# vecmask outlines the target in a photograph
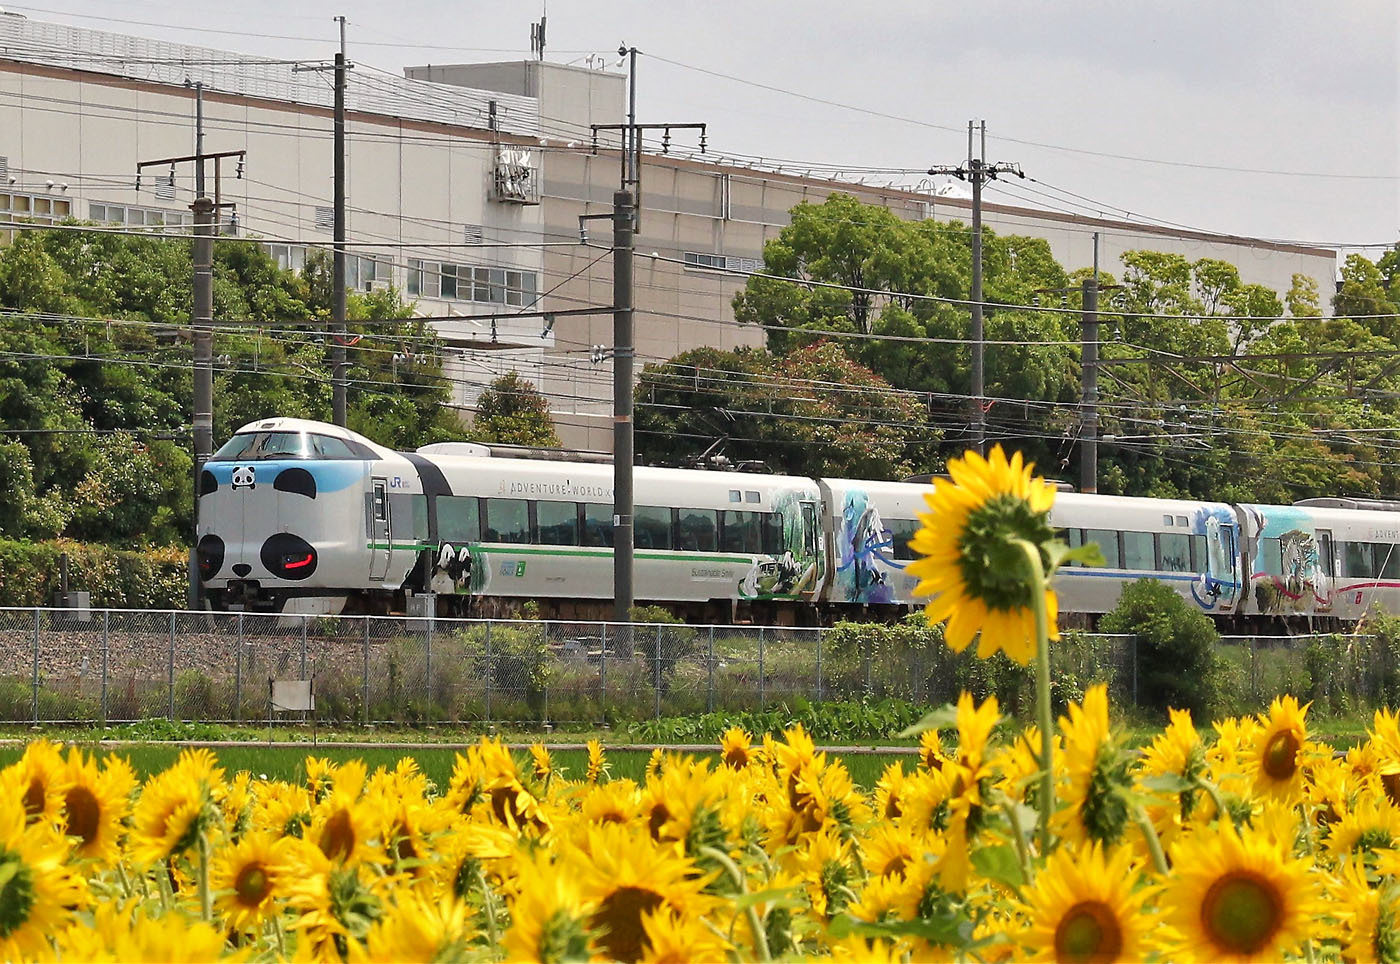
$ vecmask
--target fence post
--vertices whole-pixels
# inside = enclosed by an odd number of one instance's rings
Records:
[[[301,646],[300,661],[300,673],[299,678],[303,680],[308,679],[307,670],[308,619],[309,621],[309,616],[303,613],[300,623],[300,642]]]
[[[549,727],[548,692],[548,682],[550,675],[550,662],[554,659],[550,645],[550,634],[549,630],[550,624],[548,620],[543,620],[542,625],[542,647],[545,654],[545,670],[542,676],[542,704],[543,708],[541,720],[542,728]],[[550,732],[546,728],[544,732]]]
[[[1138,637],[1135,633],[1132,637],[1132,651],[1133,655],[1132,664],[1132,687],[1133,703],[1134,707],[1138,707],[1139,695],[1138,687],[1139,671],[1139,644]]]
[[[659,719],[661,715],[661,686],[662,682],[661,661],[662,639],[662,625],[658,624],[655,632],[654,655],[654,682],[655,718]]]
[[[174,690],[175,676],[174,671],[176,636],[176,614],[173,610],[170,614],[169,627],[169,637],[167,670],[168,696],[167,718],[173,721],[175,717],[175,695]]]
[[[32,668],[32,700],[33,720],[34,724],[39,724],[39,657],[40,651],[41,617],[40,609],[36,606],[34,613]]]
[[[244,623],[244,612],[239,612],[237,616],[237,625],[235,647],[235,681],[234,710],[233,717],[235,722],[241,722],[242,714],[242,693],[244,637],[245,628]]]
[[[425,623],[425,705],[424,709],[425,715],[431,715],[435,705],[435,697],[432,684],[432,651],[433,633],[435,621],[435,613],[430,613]]]
[[[100,722],[105,728],[108,718],[108,678],[109,644],[110,610],[103,610],[102,648],[101,655],[101,687],[100,710]]]
[[[602,722],[606,722],[607,712],[607,678],[606,674],[608,635],[608,623],[601,623],[601,638],[599,664],[599,705],[603,717]]]
[[[819,626],[816,630],[816,702],[820,704],[823,700],[823,691],[824,685],[823,674],[822,655],[823,631]]]
[[[707,692],[707,712],[714,713],[715,691],[715,674],[716,664],[714,639],[715,627],[710,625],[708,635],[707,664],[708,673]]]
[[[869,634],[859,633],[861,653],[863,684],[863,694],[868,697],[873,694],[871,671],[871,664],[868,638]]]
[[[486,680],[485,689],[484,714],[486,722],[492,722],[492,696],[494,673],[492,647],[492,623],[488,620],[485,624],[485,676]]]
[[[371,618],[368,614],[364,616],[362,660],[362,723],[367,726],[370,722],[369,709],[370,650],[370,632]]]
[[[766,705],[765,668],[765,627],[760,627],[759,635],[758,654],[758,708],[761,712]]]

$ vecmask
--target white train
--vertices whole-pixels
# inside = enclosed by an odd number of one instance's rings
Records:
[[[197,553],[201,578],[213,607],[305,612],[402,611],[409,595],[433,593],[445,612],[502,612],[534,599],[547,617],[606,618],[611,614],[612,466],[546,457],[495,457],[487,446],[451,442],[400,454],[332,424],[276,417],[246,425],[209,460],[201,476]],[[916,580],[904,572],[926,485],[638,467],[635,473],[635,594],[639,604],[660,604],[692,619],[813,623],[846,615],[894,616],[920,604],[911,594]],[[1282,507],[1063,493],[1056,500],[1051,519],[1071,543],[1099,543],[1108,565],[1064,569],[1057,578],[1062,613],[1092,616],[1114,608],[1124,583],[1147,576],[1167,582],[1195,606],[1226,621],[1269,619],[1353,622],[1377,606],[1400,612],[1400,505],[1329,498]]]

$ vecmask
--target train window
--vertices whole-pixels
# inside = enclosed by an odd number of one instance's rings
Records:
[[[917,520],[891,519],[885,521],[891,534],[892,548],[891,555],[896,560],[911,560],[915,558],[915,553],[909,548],[909,541],[918,530],[920,525]]]
[[[480,526],[479,499],[473,497],[437,496],[436,501],[438,520],[438,537],[443,542],[477,542],[481,539]]]
[[[1193,572],[1191,553],[1190,537],[1184,533],[1163,533],[1158,536],[1160,556],[1160,570],[1167,572]]]
[[[1157,569],[1155,557],[1153,534],[1145,532],[1122,532],[1123,554],[1123,568],[1144,571],[1152,571]]]
[[[1099,546],[1105,560],[1104,565],[1108,568],[1122,568],[1119,551],[1118,532],[1114,530],[1086,529],[1084,534],[1086,543],[1093,543]]]
[[[1203,573],[1208,571],[1208,556],[1207,541],[1205,535],[1191,535],[1190,540],[1192,572]]]
[[[493,499],[485,499],[485,510],[483,522],[483,541],[503,543],[526,544],[530,542],[530,530],[528,504],[525,500],[513,499]]]
[[[728,497],[730,503],[742,503],[742,490],[728,490]]]
[[[648,506],[636,506],[634,518],[634,540],[636,548],[647,549],[672,549],[671,534],[671,510],[667,508]]]
[[[308,434],[307,438],[316,457],[327,459],[356,459],[360,457],[354,452],[346,441],[330,436],[315,434]]]
[[[208,461],[245,461],[267,459],[299,459],[313,457],[313,452],[305,434],[300,432],[251,432],[236,434],[211,457]]]
[[[1372,546],[1368,543],[1361,543],[1349,542],[1344,544],[1344,575],[1350,577],[1372,578],[1375,574]]]
[[[1333,545],[1330,533],[1324,532],[1317,532],[1318,548],[1318,561],[1320,570],[1323,575],[1330,577],[1334,575],[1333,554]]]
[[[715,510],[705,509],[687,509],[679,509],[678,533],[678,549],[705,552],[715,552],[717,545],[717,520]]]
[[[1163,526],[1170,527],[1174,525],[1174,517],[1170,514],[1163,514]]]
[[[571,546],[578,545],[578,507],[576,503],[568,502],[539,501],[536,508],[539,543],[543,545],[560,545]]]
[[[1261,572],[1278,576],[1283,575],[1281,539],[1277,538],[1265,538],[1260,541],[1256,564]]]
[[[1374,557],[1380,570],[1380,577],[1388,579],[1400,579],[1400,547],[1390,544],[1383,543],[1374,545]]]
[[[1186,527],[1189,525],[1187,516],[1179,515],[1176,518],[1176,525],[1179,527]]]
[[[428,538],[427,497],[423,495],[411,495],[410,500],[410,505],[412,525],[412,537],[417,541],[422,542]]]
[[[785,551],[784,520],[782,513],[762,513],[762,551],[769,555],[780,555]]]
[[[609,504],[595,504],[591,503],[584,506],[583,529],[583,545],[593,547],[613,547],[613,506]]]
[[[761,501],[761,496],[759,491],[755,490],[745,490],[745,502],[752,504],[759,504]]]
[[[760,518],[760,513],[741,511],[723,511],[722,516],[721,545],[722,551],[741,553],[762,553],[762,536]]]
[[[1056,530],[1056,537],[1068,545],[1072,549],[1082,546],[1084,541],[1082,529],[1074,528]],[[1084,564],[1075,559],[1068,564],[1072,566],[1081,566]]]

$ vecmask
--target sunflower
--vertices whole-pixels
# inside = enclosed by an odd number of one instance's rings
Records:
[[[287,903],[294,919],[289,928],[300,934],[298,958],[322,961],[345,961],[354,945],[365,940],[372,925],[382,915],[382,901],[372,890],[362,871],[363,864],[340,866],[331,861],[316,844],[303,841],[290,841],[285,845],[289,870],[286,883]]]
[[[546,852],[538,852],[534,857],[521,863],[519,870],[520,892],[511,906],[511,925],[504,937],[504,950],[509,961],[538,961],[544,964],[563,964],[588,958],[589,922],[595,907],[584,899],[578,873],[571,867],[558,863]]]
[[[643,914],[665,907],[683,916],[702,917],[712,903],[703,892],[712,877],[699,873],[694,862],[678,853],[674,846],[655,844],[646,836],[632,833],[630,829],[608,825],[590,829],[586,849],[569,860],[581,877],[583,895],[595,908],[588,920],[599,950],[607,959],[628,962],[639,960],[649,945],[642,923]]]
[[[641,793],[635,782],[629,779],[623,779],[600,785],[588,785],[579,803],[579,814],[585,822],[594,824],[611,823],[624,825],[637,818],[641,814],[642,800]]]
[[[466,959],[470,943],[476,932],[470,921],[470,909],[466,904],[446,896],[434,900],[423,897],[410,889],[398,892],[394,903],[381,918],[371,925],[366,940],[369,961],[415,962],[456,961]]]
[[[49,936],[58,933],[74,918],[73,910],[85,904],[88,892],[85,884],[66,863],[67,844],[52,827],[42,822],[26,826],[27,813],[24,798],[15,792],[17,781],[6,779],[0,782],[0,863],[0,960],[32,960],[50,955]]]
[[[549,784],[555,773],[555,767],[548,749],[541,743],[535,743],[530,746],[534,779],[548,789]]]
[[[720,742],[720,756],[724,765],[736,770],[741,770],[748,766],[754,757],[751,737],[745,730],[736,726],[728,729],[722,734]]]
[[[944,750],[939,732],[935,729],[924,730],[920,735],[918,752],[920,765],[926,770],[941,770],[948,759]]]
[[[1380,851],[1400,849],[1400,809],[1383,796],[1363,795],[1355,806],[1330,825],[1326,841],[1327,850],[1338,860],[1344,858],[1361,861],[1374,858]]]
[[[1308,706],[1299,707],[1297,699],[1290,695],[1274,698],[1267,713],[1259,716],[1261,728],[1253,742],[1249,759],[1252,765],[1256,791],[1292,803],[1302,798],[1304,766],[1308,748],[1305,718]]]
[[[856,879],[849,846],[834,830],[829,829],[809,836],[797,853],[797,865],[814,911],[819,917],[827,919],[843,909],[853,895],[852,887]]]
[[[1294,952],[1309,937],[1317,910],[1316,886],[1306,860],[1296,859],[1263,834],[1247,827],[1239,832],[1229,820],[1181,838],[1172,849],[1173,871],[1164,900],[1180,943],[1170,951],[1170,958],[1206,961],[1277,961]]]
[[[1096,842],[1078,847],[1063,846],[1053,853],[1025,895],[1030,922],[1020,938],[1035,960],[1105,964],[1115,961],[1136,961],[1144,959],[1150,950],[1149,936],[1158,923],[1144,904],[1152,889],[1136,886],[1138,877],[1130,847],[1116,847],[1106,854],[1101,844]]]
[[[359,798],[357,786],[352,781],[348,786],[336,785],[313,810],[305,838],[315,843],[328,858],[340,864],[352,864],[376,856],[382,843],[379,831],[383,823],[380,809],[373,800]]]
[[[278,836],[302,838],[311,820],[310,793],[301,787],[281,781],[274,781],[260,785],[251,813],[250,829],[256,831],[266,831]]]
[[[66,835],[74,839],[74,856],[94,861],[98,865],[111,865],[120,858],[119,839],[123,832],[122,823],[130,809],[130,796],[138,783],[129,763],[123,759],[108,756],[99,772],[96,761],[73,747],[66,762],[61,816]]]
[[[902,763],[897,761],[886,766],[875,786],[875,808],[877,816],[882,819],[897,821],[903,813],[903,794],[909,779],[904,773]]]
[[[244,932],[251,930],[278,911],[277,901],[285,888],[285,881],[289,870],[282,856],[286,848],[285,838],[278,839],[267,833],[246,834],[237,844],[224,847],[216,852],[211,869],[211,885],[217,895],[216,904],[229,930]]]
[[[157,919],[137,914],[128,929],[117,942],[114,959],[120,961],[141,961],[150,964],[180,964],[193,961],[209,961],[225,958],[225,935],[204,921],[192,921],[177,913],[169,913]]]
[[[590,739],[586,744],[588,760],[585,778],[586,782],[596,784],[607,777],[609,768],[600,740]]]
[[[131,856],[137,863],[155,863],[184,852],[217,823],[218,811],[214,796],[222,790],[223,770],[217,767],[213,753],[206,749],[184,750],[173,767],[148,778],[132,815],[134,841],[130,849]]]
[[[1070,780],[1065,806],[1056,811],[1052,821],[1062,839],[1077,843],[1093,840],[1111,847],[1123,837],[1131,818],[1129,797],[1133,784],[1130,759],[1110,729],[1106,685],[1100,684],[1089,688],[1080,704],[1070,703],[1068,717],[1061,717],[1059,723],[1064,735],[1065,764]]]
[[[28,744],[20,760],[7,769],[5,773],[12,774],[18,783],[18,792],[29,821],[51,824],[58,819],[62,806],[66,785],[67,771],[58,745],[41,738]]]
[[[1203,777],[1206,769],[1205,748],[1187,710],[1169,709],[1170,723],[1163,732],[1154,736],[1150,745],[1142,753],[1142,773],[1144,777],[1176,776],[1193,785]],[[1183,823],[1190,820],[1195,812],[1202,792],[1193,786],[1167,797],[1167,802],[1148,805],[1147,812],[1165,846],[1179,833]]]
[[[698,921],[687,919],[666,907],[642,915],[642,926],[646,945],[640,960],[649,964],[708,964],[727,961],[730,945],[720,936]]]
[[[866,872],[875,877],[897,876],[902,879],[906,868],[925,850],[910,831],[888,824],[879,824],[864,837],[861,848],[861,856]]]
[[[1340,935],[1343,959],[1350,961],[1374,961],[1383,964],[1400,964],[1400,884],[1383,880],[1377,887],[1371,887],[1361,863],[1347,862],[1343,866],[1334,887],[1333,903],[1343,924]]]
[[[1021,540],[1039,547],[1055,538],[1048,518],[1056,489],[1035,476],[1018,451],[1009,461],[998,445],[987,459],[969,450],[962,459],[950,459],[947,468],[952,480],[935,479],[933,493],[924,495],[932,513],[919,513],[922,525],[910,541],[910,548],[924,557],[908,564],[906,573],[920,578],[914,594],[933,596],[926,611],[929,621],[948,621],[945,631],[948,646],[959,653],[981,632],[977,655],[985,659],[1001,649],[1023,666],[1032,661],[1038,645],[1034,605]],[[1046,588],[1044,595],[1050,637],[1056,639],[1057,600],[1053,590]]]

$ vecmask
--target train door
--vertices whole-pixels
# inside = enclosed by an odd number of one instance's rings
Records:
[[[1311,581],[1314,599],[1305,601],[1309,608],[1313,608],[1318,613],[1329,613],[1332,608],[1332,582],[1337,569],[1331,530],[1315,529],[1315,541],[1317,556],[1315,567],[1309,578],[1305,575],[1305,581]]]
[[[1219,537],[1222,566],[1218,572],[1214,571],[1216,559],[1212,559],[1212,563],[1210,575],[1218,592],[1218,601],[1221,611],[1232,611],[1241,600],[1241,590],[1247,577],[1246,570],[1241,568],[1241,556],[1238,526],[1232,522],[1220,525]]]
[[[825,554],[819,521],[818,504],[812,501],[801,501],[802,528],[803,532],[802,552],[808,565],[812,567],[813,577],[808,584],[810,590],[815,590],[822,585],[825,574]]]
[[[387,480],[383,478],[373,478],[370,510],[371,580],[383,580],[387,576],[391,554],[391,514],[387,491]]]

